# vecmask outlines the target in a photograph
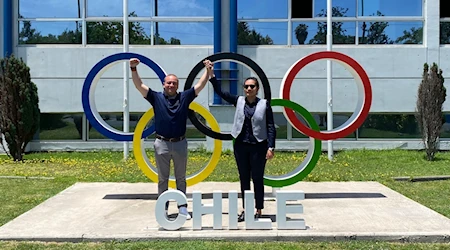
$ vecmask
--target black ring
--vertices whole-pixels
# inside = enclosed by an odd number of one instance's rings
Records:
[[[254,61],[247,57],[240,54],[227,52],[217,53],[207,57],[202,60],[192,69],[187,78],[185,84],[184,90],[187,90],[191,88],[194,81],[198,74],[204,67],[203,60],[209,60],[213,62],[221,60],[227,60],[236,61],[247,66],[253,70],[259,78],[263,87],[264,91],[264,97],[270,104],[271,96],[271,91],[268,79],[263,70]],[[188,110],[188,116],[191,122],[199,131],[212,138],[222,140],[233,140],[232,135],[227,133],[222,133],[216,132],[212,130],[204,124],[195,116],[195,112],[192,110]]]

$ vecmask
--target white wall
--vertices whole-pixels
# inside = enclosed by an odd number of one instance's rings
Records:
[[[18,55],[24,58],[31,70],[31,75],[39,90],[41,112],[56,112],[60,113],[83,112],[81,101],[81,92],[84,80],[92,67],[103,58],[112,54],[121,52],[121,48],[79,48],[55,47],[48,46],[44,47],[18,47]],[[421,45],[411,46],[359,46],[341,47],[335,46],[334,50],[341,52],[355,59],[365,70],[371,80],[373,95],[371,112],[414,112],[418,85],[420,84],[423,65],[427,60],[427,48]],[[326,49],[321,47],[305,47],[295,46],[291,48],[271,47],[240,47],[238,52],[249,57],[260,65],[269,79],[273,98],[278,98],[282,78],[291,65],[304,56]],[[166,72],[178,75],[180,79],[180,91],[184,86],[184,81],[193,67],[206,56],[212,54],[212,47],[177,48],[173,47],[147,48],[131,48],[130,51],[144,55],[158,63]],[[313,62],[298,74],[291,93],[291,99],[302,105],[311,112],[326,112],[326,60]],[[122,112],[123,93],[122,65],[118,63],[105,72],[96,89],[96,105],[100,112]],[[352,75],[340,65],[333,63],[334,112],[353,112],[356,104],[357,90]],[[149,105],[134,88],[130,80],[130,112],[142,112],[147,110]],[[151,70],[142,65],[138,69],[145,83],[155,90],[161,90],[160,82]],[[196,101],[206,106],[212,101],[212,89],[209,84],[208,91],[203,91]],[[440,63],[447,77],[450,73],[450,63],[442,59]],[[450,55],[450,48],[441,48],[440,58],[445,59]],[[240,69],[241,77],[246,77],[251,73],[246,69]],[[447,101],[444,106],[444,111],[450,111],[450,106]]]
[[[46,47],[18,47],[18,55],[23,58],[30,68],[32,79],[38,86],[41,112],[55,112],[60,113],[83,112],[81,97],[84,80],[93,66],[105,57],[117,53],[122,52],[122,48],[105,48],[95,47],[83,48],[71,47],[73,48],[45,46]],[[213,53],[212,47],[187,48],[172,47],[154,48],[146,47],[137,49],[130,48],[130,52],[138,53],[151,59],[161,66],[166,72],[176,74],[180,80],[179,90],[183,90],[185,80],[193,67],[202,59]],[[95,93],[97,109],[101,112],[121,112],[123,108],[123,65],[119,63],[106,70],[97,86]],[[130,79],[130,112],[143,112],[148,110],[150,104],[142,98]],[[142,63],[138,68],[144,83],[155,90],[162,91],[161,82],[153,71]],[[208,94],[206,90],[195,100],[205,106],[208,106]],[[203,70],[198,76],[202,75]]]

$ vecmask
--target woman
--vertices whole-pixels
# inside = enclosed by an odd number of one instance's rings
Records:
[[[267,159],[272,159],[274,155],[275,142],[276,132],[274,124],[273,113],[269,102],[265,99],[258,98],[259,82],[255,77],[249,77],[245,80],[243,85],[245,96],[237,96],[221,90],[219,81],[214,76],[213,70],[210,70],[210,80],[216,93],[222,98],[236,107],[235,117],[231,134],[235,138],[234,149],[234,154],[238,168],[241,188],[242,200],[242,205],[244,209],[245,203],[244,195],[246,190],[250,190],[250,180],[253,180],[255,196],[255,207],[256,209],[255,218],[261,218],[264,206],[264,188],[263,179],[265,167]],[[244,210],[238,216],[238,222],[244,221],[245,217]]]

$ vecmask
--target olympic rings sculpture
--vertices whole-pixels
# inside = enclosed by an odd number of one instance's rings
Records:
[[[369,112],[372,100],[372,91],[369,78],[363,68],[352,58],[344,54],[333,51],[323,51],[311,54],[295,62],[286,73],[281,84],[279,99],[272,99],[269,81],[263,70],[251,59],[242,55],[234,53],[219,53],[209,56],[202,60],[191,70],[185,83],[184,90],[191,88],[194,81],[199,72],[204,68],[203,60],[207,59],[212,62],[231,61],[243,64],[253,70],[260,80],[264,91],[264,98],[268,100],[272,106],[282,106],[284,116],[293,127],[301,133],[310,137],[310,142],[306,158],[291,172],[281,176],[264,176],[264,184],[273,187],[282,187],[294,184],[306,177],[313,169],[319,160],[322,145],[320,140],[333,140],[344,137],[354,132],[365,120]],[[299,104],[290,101],[290,91],[295,77],[304,66],[318,60],[332,60],[344,66],[355,78],[359,94],[356,108],[349,120],[340,126],[330,131],[320,131],[319,127],[310,113]],[[155,132],[154,125],[145,128],[154,115],[153,107],[149,109],[139,121],[133,133],[127,133],[117,130],[106,123],[96,109],[94,95],[96,86],[101,76],[107,69],[115,64],[137,57],[141,62],[151,68],[163,83],[166,72],[156,63],[147,57],[134,53],[117,53],[103,59],[94,66],[88,74],[85,80],[82,91],[82,98],[83,108],[88,120],[97,131],[107,137],[119,141],[133,141],[133,150],[138,165],[147,177],[154,182],[158,182],[157,170],[150,162],[142,145],[143,139]],[[222,140],[233,140],[232,134],[220,132],[219,125],[214,117],[207,109],[196,102],[192,102],[189,107],[190,108],[188,116],[194,126],[201,132],[214,139],[214,148],[210,161],[198,172],[186,177],[187,186],[192,186],[206,179],[213,171],[219,161],[222,150]],[[199,113],[211,127],[206,126],[196,117],[195,112]],[[295,112],[301,115],[309,126],[305,126],[297,117]],[[175,181],[172,176],[169,181],[169,187],[176,188]]]

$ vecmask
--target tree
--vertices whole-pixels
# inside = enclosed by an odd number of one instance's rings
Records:
[[[13,56],[0,59],[0,132],[4,137],[8,147],[9,153],[5,148],[5,152],[16,161],[21,161],[27,144],[31,140],[38,129],[40,120],[39,100],[36,85],[31,80],[29,69],[22,59],[18,59]]]
[[[366,30],[367,29],[366,22],[363,22],[362,27],[362,37],[361,37],[359,42],[362,44],[391,44],[394,42],[386,35],[385,30],[389,25],[389,23],[387,22],[370,22],[370,25],[368,30],[367,31],[367,37],[365,36]],[[377,16],[385,16],[379,11],[377,11]]]
[[[428,64],[424,65],[423,75],[421,84],[419,86],[418,93],[418,97],[416,105],[416,116],[422,135],[422,139],[425,145],[427,160],[432,161],[435,157],[435,153],[437,152],[440,133],[443,123],[443,115],[442,110],[446,97],[446,90],[444,86],[444,78],[442,74],[442,70],[438,69],[437,63],[433,63],[430,72]]]
[[[423,40],[423,27],[418,28],[412,27],[410,31],[403,31],[403,36],[399,37],[396,39],[396,43],[405,44],[422,44]]]
[[[238,44],[241,45],[271,45],[273,44],[273,40],[267,35],[265,37],[259,33],[254,29],[250,29],[250,28],[247,22],[238,22],[238,28],[237,26],[238,36]]]
[[[295,28],[295,32],[296,38],[299,44],[304,44],[306,40],[308,35],[308,30],[307,32],[308,26],[304,24],[300,24]]]
[[[332,22],[332,28],[333,44],[355,44],[355,36],[346,35],[347,30],[343,28],[343,22]],[[317,28],[318,32],[316,34],[309,42],[309,44],[326,44],[327,30],[327,22],[319,22]],[[343,17],[347,15],[348,8],[336,7],[332,7],[332,17]],[[316,16],[321,17],[326,17],[326,10],[322,9],[320,13]]]
[[[359,41],[359,43],[364,44],[392,44],[393,42],[385,33],[385,29],[389,26],[389,22],[370,22],[370,25],[368,31],[367,28],[366,22],[363,22],[362,27],[362,36]],[[379,16],[385,16],[379,11],[377,11],[376,15]],[[366,29],[367,31],[367,38],[366,35]],[[370,15],[374,17],[374,14]]]

